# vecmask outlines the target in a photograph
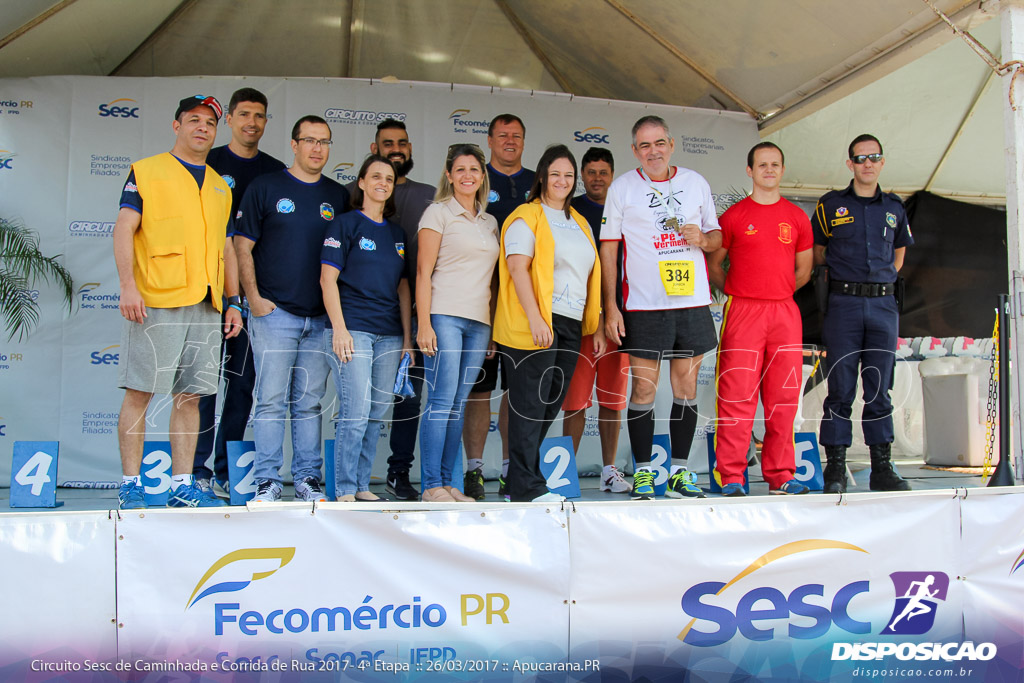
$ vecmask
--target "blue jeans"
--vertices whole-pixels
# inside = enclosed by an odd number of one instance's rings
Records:
[[[490,326],[474,320],[454,316],[431,314],[431,324],[437,338],[438,353],[433,357],[425,357],[424,383],[430,392],[420,429],[421,485],[423,490],[440,486],[456,486],[461,490],[461,482],[454,482],[454,471],[459,459],[465,402],[479,373],[490,339]]]
[[[256,451],[253,478],[280,481],[280,469],[283,464],[283,446],[286,416],[290,411],[293,453],[291,472],[295,482],[310,477],[320,480],[322,467],[321,440],[321,400],[325,393],[330,366],[321,346],[327,316],[303,317],[293,315],[278,307],[266,316],[250,318],[250,339],[253,349],[257,377],[255,395],[254,439]]]
[[[343,364],[333,352],[333,329],[327,329],[323,335],[323,348],[331,359],[339,402],[339,414],[336,428],[335,449],[336,495],[341,496],[369,490],[370,478],[382,422],[393,400],[393,391],[399,363],[402,355],[402,337],[349,330],[353,340],[354,357],[348,362]]]

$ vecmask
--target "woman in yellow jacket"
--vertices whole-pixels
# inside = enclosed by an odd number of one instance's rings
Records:
[[[564,499],[548,491],[539,466],[539,449],[551,424],[559,412],[576,364],[582,336],[595,334],[595,355],[602,354],[605,346],[600,309],[600,269],[597,250],[587,221],[570,206],[577,178],[577,163],[566,145],[557,145],[547,148],[538,163],[535,182],[526,203],[515,210],[503,224],[499,260],[499,289],[493,336],[509,365],[506,373],[510,404],[508,434],[509,450],[508,488],[512,501],[552,501]]]

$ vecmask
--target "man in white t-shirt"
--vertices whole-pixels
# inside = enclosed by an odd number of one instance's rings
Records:
[[[654,404],[662,358],[669,358],[673,403],[669,424],[671,447],[671,468],[666,495],[673,498],[705,496],[696,485],[696,476],[686,466],[697,423],[696,391],[698,374],[703,354],[717,347],[717,337],[708,306],[711,300],[705,255],[721,247],[722,238],[709,185],[697,172],[669,164],[675,142],[663,118],[647,115],[636,122],[632,130],[633,152],[642,166],[617,178],[609,188],[601,232],[601,256],[606,335],[629,353],[632,385],[627,414],[627,428],[636,464],[631,498],[645,500],[654,498],[654,475],[650,460],[654,430]],[[623,250],[622,311],[616,303],[616,252],[621,244]]]

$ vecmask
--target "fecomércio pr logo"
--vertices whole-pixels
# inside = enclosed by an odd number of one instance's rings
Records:
[[[487,134],[490,123],[490,121],[478,119],[471,116],[471,110],[460,108],[452,111],[448,118],[452,124],[454,133],[467,134]]]
[[[200,579],[186,602],[186,610],[205,597],[219,593],[227,593],[239,591],[247,587],[254,581],[267,578],[291,562],[297,549],[293,547],[284,547],[280,548],[252,548],[235,550],[225,555],[212,564]],[[245,570],[241,567],[231,566],[250,561],[257,562],[259,571]],[[224,577],[213,584],[210,579],[219,574]],[[269,561],[271,567],[275,562],[277,567],[267,570],[265,561]],[[236,577],[249,575],[248,579]],[[220,573],[229,568],[227,572]]]
[[[118,310],[120,298],[119,292],[108,291],[103,288],[101,283],[97,282],[90,282],[82,285],[78,291],[79,303],[80,309],[87,310],[107,309],[112,310]]]
[[[14,170],[14,160],[17,155],[15,152],[8,150],[4,150],[0,149],[0,172]]]
[[[13,115],[19,115],[33,108],[33,101],[21,100],[9,97],[0,98],[0,114]]]
[[[348,183],[357,180],[357,175],[353,170],[354,164],[350,162],[340,162],[331,171],[330,173],[338,183]]]
[[[141,109],[137,101],[131,98],[119,98],[111,101],[111,102],[99,105],[97,113],[100,118],[127,119],[140,119],[139,113]]]

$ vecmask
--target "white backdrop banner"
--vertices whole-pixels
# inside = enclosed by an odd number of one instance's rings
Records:
[[[115,524],[108,511],[81,513],[21,513],[0,515],[0,575],[5,623],[0,640],[0,680],[55,680],[69,673],[89,671],[90,663],[100,667],[116,659],[117,640],[114,562]]]
[[[415,151],[412,178],[436,185],[448,144],[461,141],[486,145],[486,125],[496,115],[509,111],[520,115],[527,125],[524,165],[533,168],[546,145],[566,142],[579,158],[593,144],[612,149],[621,173],[636,165],[630,149],[630,126],[643,114],[658,114],[668,121],[676,140],[675,163],[696,169],[710,181],[720,213],[750,186],[744,172],[746,151],[759,140],[754,122],[747,115],[656,105],[577,98],[562,94],[513,91],[445,84],[387,84],[343,79],[193,78],[107,78],[75,76],[0,80],[0,215],[19,219],[40,233],[44,251],[61,254],[75,281],[75,305],[71,316],[60,309],[58,294],[46,286],[28,294],[42,303],[41,320],[29,343],[0,342],[0,384],[8,389],[0,399],[0,444],[8,451],[15,440],[60,440],[62,447],[60,483],[118,479],[116,425],[122,394],[116,387],[121,318],[118,312],[119,289],[110,239],[123,183],[132,161],[170,149],[173,142],[171,124],[178,99],[194,93],[214,94],[226,105],[234,90],[245,85],[260,89],[270,98],[269,121],[261,148],[288,163],[292,161],[288,142],[292,123],[304,114],[319,114],[330,122],[335,141],[325,173],[343,183],[353,180],[381,119],[391,116],[406,122]],[[596,425],[591,421],[584,436],[582,466],[596,471],[600,463]],[[701,374],[701,415],[713,416],[712,385],[713,360]],[[159,438],[167,422],[166,404],[151,409],[150,438]],[[486,448],[487,474],[493,476],[500,465],[500,441],[493,437]],[[332,439],[337,406],[331,388],[325,407],[324,436]],[[231,131],[222,124],[216,145],[228,143]],[[388,425],[382,432],[379,454],[387,455]],[[9,470],[9,460],[0,457],[0,479]],[[666,381],[658,401],[670,401]],[[495,391],[493,414],[495,430],[499,396]],[[703,440],[697,439],[694,454],[704,454]],[[621,457],[628,460],[628,445],[621,439]],[[385,457],[378,457],[375,472],[380,475]]]

